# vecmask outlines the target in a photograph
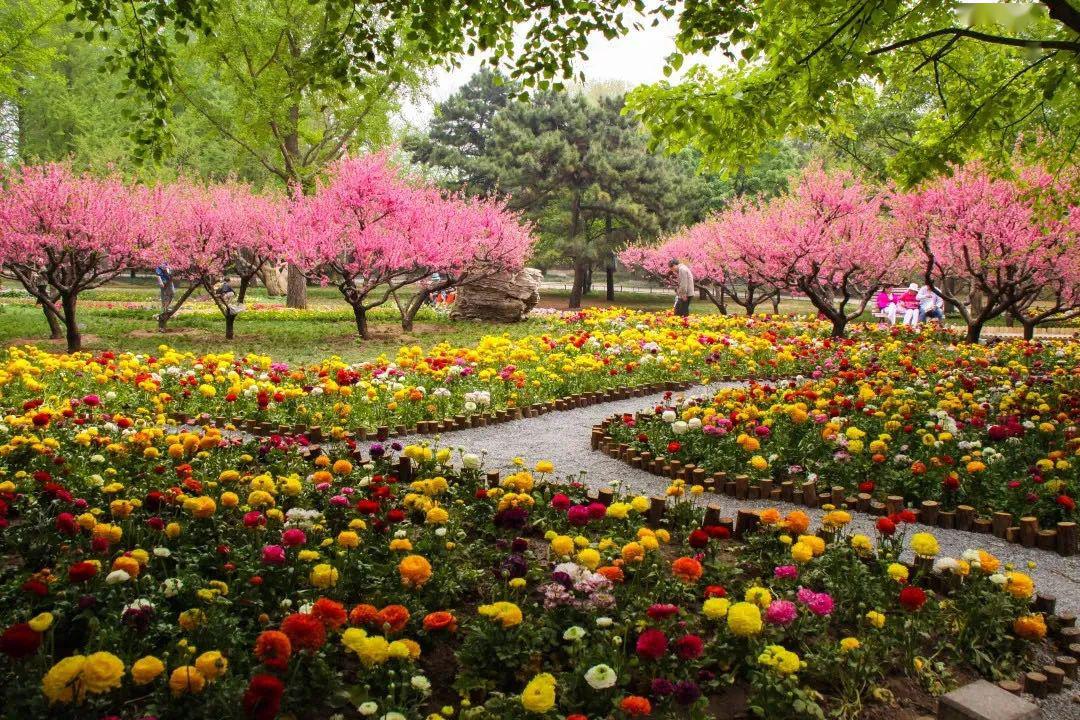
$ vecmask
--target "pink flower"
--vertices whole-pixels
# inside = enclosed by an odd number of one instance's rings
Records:
[[[280,545],[268,545],[263,547],[262,556],[262,563],[270,565],[280,565],[284,564],[286,560],[285,549]]]
[[[82,402],[87,405],[92,407],[96,406],[100,404],[100,397],[95,394],[89,394],[83,397]]]
[[[786,600],[774,600],[767,608],[765,614],[765,621],[771,624],[785,626],[789,624],[795,620],[797,615],[797,609],[794,603]]]
[[[647,660],[656,660],[666,654],[668,646],[667,638],[663,632],[654,628],[650,628],[642,632],[637,641],[635,649],[638,656]]]
[[[815,615],[824,616],[831,614],[834,608],[834,601],[828,593],[818,593],[806,588],[800,587],[797,594],[798,601],[807,606]]]
[[[583,526],[588,524],[590,517],[589,507],[581,505],[572,506],[568,511],[568,521],[571,525],[578,526]]]
[[[288,528],[282,534],[282,543],[287,547],[294,547],[305,544],[307,540],[306,535],[300,528]]]
[[[798,575],[798,568],[794,565],[785,565],[783,566],[778,566],[774,568],[774,577],[778,579],[795,579]]]
[[[569,497],[562,493],[557,493],[552,497],[551,504],[553,508],[560,510],[565,510],[569,509],[571,505],[571,501]]]

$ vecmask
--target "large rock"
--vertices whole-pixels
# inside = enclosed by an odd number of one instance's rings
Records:
[[[533,268],[526,268],[516,273],[504,272],[468,283],[458,288],[456,301],[451,311],[451,318],[505,322],[517,322],[524,318],[539,300],[538,290],[542,280],[542,272]]]

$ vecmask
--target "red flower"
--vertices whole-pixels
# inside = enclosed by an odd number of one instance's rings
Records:
[[[630,716],[646,716],[652,713],[652,705],[647,698],[640,696],[627,696],[621,700],[619,707],[625,713]]]
[[[648,617],[658,620],[674,616],[678,613],[679,609],[676,605],[668,603],[657,603],[650,606],[647,610]]]
[[[0,635],[0,651],[12,658],[19,659],[25,658],[35,653],[41,644],[41,634],[32,629],[27,623],[19,623],[10,627]]]
[[[1070,497],[1066,495],[1059,495],[1056,499],[1057,504],[1064,508],[1068,512],[1074,511],[1076,506],[1075,501]]]
[[[281,701],[285,686],[281,680],[265,673],[253,676],[243,696],[242,704],[245,715],[253,720],[273,720],[279,713]]]
[[[650,660],[657,660],[663,656],[667,651],[668,642],[664,633],[658,629],[650,628],[642,633],[639,637],[636,644],[636,654],[643,659]]]
[[[78,526],[75,518],[71,513],[63,512],[56,517],[55,526],[58,531],[67,535],[75,535],[78,531]]]
[[[917,516],[913,510],[906,508],[898,513],[894,520],[902,523],[913,524],[917,521]]]
[[[281,622],[281,630],[289,639],[295,648],[305,650],[316,651],[322,647],[326,639],[325,629],[321,621],[311,614],[292,613]]]
[[[710,525],[703,528],[709,535],[712,539],[728,539],[731,535],[731,531],[726,527],[722,525]]]
[[[926,603],[926,593],[920,588],[916,586],[910,585],[901,589],[899,596],[899,604],[907,611],[914,612],[920,609]]]
[[[89,561],[82,561],[72,565],[68,571],[68,578],[70,582],[75,583],[84,582],[90,580],[97,574],[98,570],[97,565]]]
[[[710,538],[709,533],[702,529],[695,529],[690,533],[688,542],[691,547],[697,549],[703,548],[707,546]]]
[[[872,493],[875,487],[874,482],[870,481],[863,481],[858,486],[859,491],[863,493]]]
[[[720,585],[709,585],[705,588],[704,595],[705,598],[720,598],[726,596],[726,589]]]
[[[680,451],[681,447],[681,442],[673,440],[668,443],[667,449],[668,453],[674,454]]]
[[[32,415],[32,422],[35,427],[43,427],[48,425],[51,419],[51,415],[47,412],[40,412]]]
[[[283,670],[287,668],[292,651],[292,646],[289,637],[282,632],[273,630],[263,631],[257,638],[254,652],[256,656],[263,664],[272,669]]]
[[[363,626],[371,623],[377,615],[378,611],[373,605],[367,604],[358,604],[349,612],[349,622],[355,626]]]
[[[696,635],[690,633],[679,638],[675,643],[675,650],[678,656],[685,660],[691,660],[700,657],[703,651],[703,641]]]
[[[401,605],[392,604],[385,607],[378,611],[373,620],[373,622],[387,634],[397,633],[404,629],[410,617],[410,613],[406,607]]]
[[[566,510],[571,506],[572,502],[568,496],[562,493],[557,493],[552,498],[551,505],[554,509],[561,510]]]
[[[894,534],[896,530],[896,526],[893,520],[888,517],[880,517],[876,523],[876,529],[881,535],[890,536]]]
[[[344,625],[347,619],[347,615],[344,608],[340,603],[324,597],[315,601],[311,610],[311,614],[318,618],[328,630],[334,630]]]
[[[21,587],[22,590],[28,593],[36,595],[40,597],[45,597],[48,593],[48,586],[42,581],[35,579],[29,579]]]

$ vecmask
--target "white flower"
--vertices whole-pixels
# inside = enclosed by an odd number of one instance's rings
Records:
[[[361,704],[358,708],[358,710],[361,715],[368,716],[374,715],[378,710],[378,704],[372,701],[368,701]]]
[[[614,622],[612,618],[605,616],[600,617],[596,618],[595,622],[598,627],[602,628],[606,628],[612,626]]]
[[[394,711],[383,714],[379,720],[407,720],[407,717],[401,713]]]
[[[287,609],[291,608],[293,603],[291,599],[287,598],[280,601],[279,606],[283,609]]]
[[[114,391],[108,391],[105,395],[105,399],[110,401],[116,399],[117,395],[118,394]]]
[[[396,530],[394,536],[398,539],[402,539],[407,537],[407,531],[403,530]]]
[[[665,410],[661,416],[663,421],[670,423],[674,422],[678,418],[674,410]]]
[[[688,424],[683,421],[677,421],[672,424],[671,428],[672,432],[676,435],[681,435],[685,434],[688,430]]]
[[[105,457],[100,454],[95,454],[90,457],[91,462],[97,463],[101,463],[105,462]]]
[[[962,559],[970,563],[979,561],[979,554],[977,550],[971,549],[966,549],[962,554]]]
[[[127,582],[131,577],[127,572],[121,569],[110,572],[106,577],[106,584],[117,584]]]
[[[699,429],[702,425],[700,418],[696,417],[690,419],[687,423],[690,429]]]
[[[465,469],[478,469],[480,466],[480,457],[473,453],[465,453],[462,457],[463,465]]]
[[[563,639],[569,641],[576,641],[581,639],[587,634],[584,628],[575,625],[567,629],[563,634]]]
[[[163,594],[168,598],[174,597],[179,593],[183,586],[183,582],[177,578],[167,578],[163,584]]]
[[[948,571],[953,572],[959,569],[959,563],[955,558],[947,557],[941,557],[936,559],[933,565],[934,572],[942,573]]]
[[[410,683],[412,687],[425,693],[429,691],[431,687],[430,681],[423,675],[412,676]]]
[[[464,407],[465,411],[470,413],[474,412],[477,408],[476,402],[465,402]]]
[[[605,664],[599,664],[592,667],[586,672],[584,676],[587,682],[592,688],[597,690],[610,688],[614,686],[617,681],[617,675],[611,667]]]
[[[161,558],[167,558],[171,556],[171,550],[166,547],[159,547],[154,547],[153,552],[154,556]]]
[[[1007,582],[1006,576],[1000,573],[996,573],[989,576],[989,580],[996,585],[1000,586],[1004,586]]]
[[[447,534],[447,530],[445,527],[441,526],[435,529],[435,533],[437,537],[443,537]]]

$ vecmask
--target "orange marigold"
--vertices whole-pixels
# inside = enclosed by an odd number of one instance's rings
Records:
[[[429,632],[444,629],[453,632],[457,630],[457,622],[456,618],[451,612],[445,611],[434,611],[425,616],[423,620],[423,628]]]
[[[372,623],[378,612],[377,608],[369,604],[357,604],[349,613],[349,622],[355,626],[362,626]]]
[[[346,623],[347,617],[345,610],[342,604],[328,598],[323,597],[314,602],[311,610],[311,614],[318,618],[328,630],[336,630]]]
[[[256,640],[254,652],[256,657],[266,666],[273,669],[285,670],[292,652],[292,645],[290,639],[285,633],[274,630],[268,630],[261,633]]]
[[[694,559],[689,557],[681,557],[672,562],[672,573],[679,579],[687,583],[693,583],[700,579],[703,571],[701,563]]]
[[[381,609],[374,619],[375,624],[381,628],[385,634],[391,634],[399,632],[404,629],[410,617],[409,611],[404,605],[391,604]]]
[[[628,715],[633,716],[646,716],[652,713],[652,705],[647,698],[640,696],[635,696],[631,695],[622,699],[619,706],[622,711]]]
[[[810,525],[810,518],[804,511],[795,510],[786,515],[784,525],[791,533],[798,534],[804,534]]]
[[[422,556],[418,555],[407,555],[400,562],[398,567],[401,578],[403,584],[410,587],[419,587],[423,585],[430,579],[432,572],[432,568],[428,560]]]
[[[602,575],[613,583],[620,583],[624,581],[625,577],[623,570],[619,567],[612,565],[602,566],[597,568],[596,572]]]

